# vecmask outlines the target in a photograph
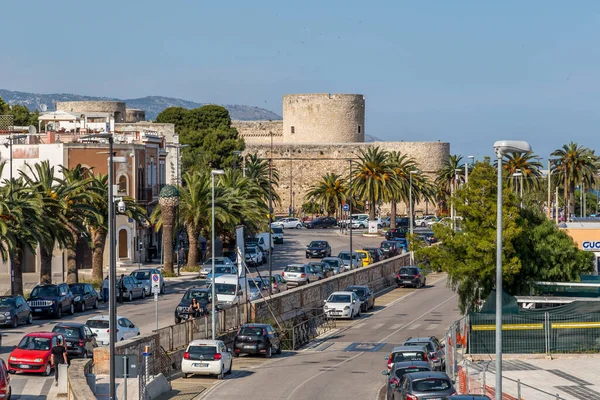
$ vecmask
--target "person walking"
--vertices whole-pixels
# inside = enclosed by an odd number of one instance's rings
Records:
[[[126,290],[124,279],[124,274],[121,274],[121,278],[119,282],[118,289],[119,287],[119,303],[121,303],[121,305],[124,301],[123,297]]]
[[[183,246],[184,245],[180,246],[178,254],[178,267],[177,274],[179,277],[180,273],[180,270],[181,266],[185,263],[185,251]]]
[[[67,353],[66,348],[61,337],[57,337],[57,345],[52,348],[51,353],[51,362],[54,366],[55,378],[55,386],[58,386],[59,370],[59,365],[68,363],[67,357]]]
[[[108,274],[104,280],[103,279],[102,286],[102,294],[103,302],[106,303],[109,301],[109,279]]]

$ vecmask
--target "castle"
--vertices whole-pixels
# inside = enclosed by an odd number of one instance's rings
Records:
[[[272,144],[273,167],[279,171],[279,186],[275,189],[281,198],[281,204],[274,209],[276,214],[287,214],[291,209],[298,213],[306,199],[305,195],[320,179],[327,172],[337,173],[343,176],[349,176],[349,159],[357,159],[360,149],[376,146],[389,151],[398,151],[411,157],[416,161],[420,169],[433,178],[436,172],[449,157],[450,144],[446,142],[408,142],[404,141],[388,142],[365,142],[365,97],[359,94],[292,94],[283,96],[283,121],[233,121],[233,125],[244,139],[246,144],[245,154],[256,154],[262,158],[269,158]],[[433,212],[435,206],[427,204],[417,204],[415,208],[416,213]],[[383,205],[381,214],[386,214],[390,207]],[[400,203],[399,211],[407,212]]]

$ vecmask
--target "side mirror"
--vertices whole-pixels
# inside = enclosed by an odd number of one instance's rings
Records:
[[[353,299],[352,304],[356,304],[356,300],[354,300]]]
[[[63,292],[59,295],[64,296],[68,295],[67,294],[67,292]]]
[[[231,348],[227,348],[227,352],[231,353],[232,349],[231,351]]]
[[[393,389],[397,388],[398,386],[398,384],[396,383],[392,383],[394,382],[390,383],[390,387]]]
[[[98,336],[95,332],[94,334],[93,332],[92,337],[97,337]]]
[[[135,327],[132,323],[131,325],[130,323],[129,328],[135,328]]]
[[[387,371],[382,371],[382,375],[387,376],[389,375],[389,372]]]

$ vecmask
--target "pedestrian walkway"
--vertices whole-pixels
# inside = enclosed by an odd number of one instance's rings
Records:
[[[128,378],[126,384],[124,379],[120,378],[115,379],[117,400],[123,400],[127,399],[131,400],[135,400],[139,399],[139,383],[138,378]],[[109,375],[96,375],[96,399],[105,400],[109,399]],[[125,390],[125,385],[127,394],[126,397],[124,396]]]

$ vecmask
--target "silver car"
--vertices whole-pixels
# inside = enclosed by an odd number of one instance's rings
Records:
[[[282,273],[283,278],[284,278],[289,286],[298,286],[307,284],[311,282],[317,281],[320,279],[318,274],[312,266],[304,264],[291,264],[286,267]]]
[[[429,399],[450,399],[456,392],[451,379],[444,372],[416,372],[404,375],[398,384],[398,391],[394,393],[394,398],[399,400],[408,398],[420,400]]]
[[[212,258],[210,258],[204,262],[200,271],[200,278],[204,278],[204,279],[211,273],[212,269]],[[229,266],[234,266],[234,263],[227,257],[214,257],[215,265],[216,266],[224,265]]]
[[[352,269],[362,267],[362,260],[359,256],[358,253],[354,252],[352,254],[352,260],[351,260],[349,251],[343,251],[338,254],[338,259],[339,257],[342,261],[344,268],[348,271]]]
[[[268,278],[260,278],[256,277],[253,279],[247,279],[249,290],[250,290],[249,299],[251,301],[257,300],[263,297],[267,297],[269,295],[268,284]]]
[[[145,269],[139,269],[131,272],[130,276],[134,277],[143,284],[146,296],[152,295],[151,294],[152,283],[151,279],[153,274],[159,274],[159,282],[160,294],[165,294],[165,282],[162,274],[160,270],[151,268],[147,268]]]
[[[134,298],[145,298],[146,292],[142,283],[138,280],[132,276],[124,276],[122,283],[120,278],[117,286],[119,289],[123,288],[123,298],[131,302]],[[120,294],[119,291],[116,293]]]
[[[341,273],[345,271],[342,260],[340,258],[336,257],[326,257],[321,260],[324,263],[330,264],[329,265],[333,271],[334,275],[340,274]]]

